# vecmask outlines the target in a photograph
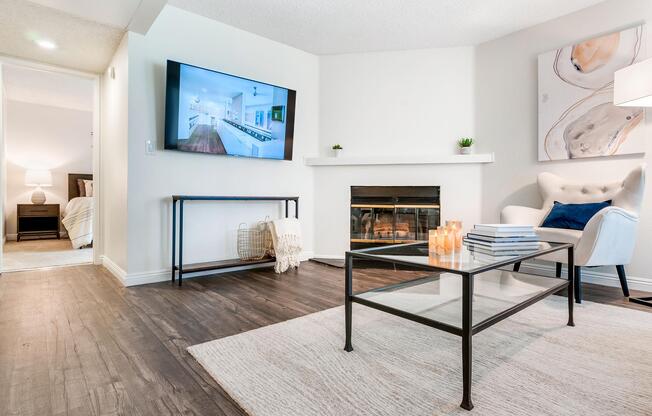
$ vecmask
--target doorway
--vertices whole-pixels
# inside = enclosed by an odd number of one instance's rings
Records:
[[[6,272],[82,264],[99,263],[97,235],[99,220],[98,138],[96,133],[99,129],[99,78],[93,75],[28,63],[11,61],[1,63],[2,99],[2,172],[1,179],[3,220],[1,271]]]

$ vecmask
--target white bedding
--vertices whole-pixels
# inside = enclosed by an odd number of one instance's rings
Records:
[[[67,231],[73,247],[76,249],[90,244],[93,240],[93,227],[94,205],[94,197],[78,197],[70,200],[67,205],[64,211],[64,215],[62,222]]]

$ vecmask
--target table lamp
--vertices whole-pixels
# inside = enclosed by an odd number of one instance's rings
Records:
[[[614,105],[626,107],[652,107],[652,57],[624,68],[615,72],[614,77]],[[652,297],[643,297],[637,298],[629,297],[630,302],[641,304],[652,307]]]
[[[37,187],[33,192],[31,196],[31,202],[36,205],[43,205],[46,201],[46,196],[41,187],[52,186],[52,176],[50,170],[27,170],[25,176],[25,186],[33,186]]]

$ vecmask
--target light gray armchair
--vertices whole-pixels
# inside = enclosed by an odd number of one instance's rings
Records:
[[[645,181],[644,166],[639,166],[629,173],[623,181],[605,184],[579,184],[550,173],[541,173],[538,177],[538,187],[543,200],[543,205],[540,209],[518,206],[506,206],[501,213],[501,223],[534,225],[542,241],[570,243],[575,244],[574,258],[575,268],[575,300],[580,303],[582,298],[581,279],[581,267],[592,266],[616,266],[624,296],[629,296],[624,266],[629,263],[633,254]],[[583,203],[600,202],[612,199],[612,205],[601,210],[589,220],[584,230],[576,230],[539,227],[547,215],[555,201],[563,203]],[[556,275],[561,276],[562,263],[566,263],[565,254],[560,251],[540,258],[556,262]],[[516,272],[520,265],[516,264],[515,268]]]

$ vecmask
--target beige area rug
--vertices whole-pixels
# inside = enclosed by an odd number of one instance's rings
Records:
[[[401,415],[417,416],[424,415],[575,415],[652,415],[652,314],[639,311],[587,302],[576,309],[576,328],[567,327],[567,299],[553,296],[474,336],[473,409],[470,413],[458,407],[462,399],[461,346],[458,337],[354,304],[353,353],[344,352],[343,306],[229,337],[190,347],[189,351],[242,408],[252,416]]]
[[[44,239],[40,240],[9,241],[5,243],[3,253],[3,260],[2,271],[7,272],[57,266],[62,266],[91,263],[93,255],[92,248],[73,249],[69,239]]]

